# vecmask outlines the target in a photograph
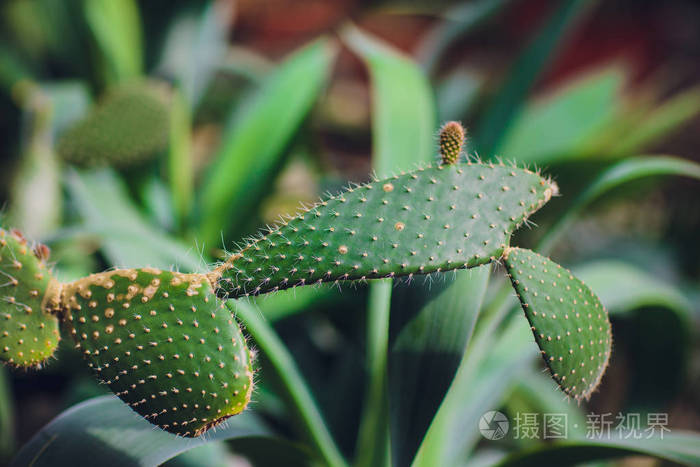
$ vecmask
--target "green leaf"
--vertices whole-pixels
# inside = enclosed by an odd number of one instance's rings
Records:
[[[265,318],[271,322],[275,322],[298,313],[304,312],[313,306],[317,306],[337,302],[342,299],[348,297],[342,295],[338,288],[328,284],[315,287],[305,287],[285,290],[275,293],[253,298],[253,303],[264,311]]]
[[[508,76],[496,94],[476,129],[474,136],[476,146],[481,153],[487,156],[493,155],[498,148],[505,132],[510,125],[525,100],[528,93],[555,54],[556,50],[566,38],[575,24],[595,2],[583,0],[563,1],[551,15],[546,24],[514,63]]]
[[[36,87],[32,92],[25,107],[24,119],[25,125],[21,159],[11,184],[11,208],[8,214],[10,223],[31,238],[41,238],[58,226],[61,217],[60,188],[58,162],[53,146],[53,110],[51,100]]]
[[[503,319],[503,313],[489,316],[479,322],[475,335],[471,340],[453,381],[421,445],[418,453],[412,465],[416,467],[430,467],[440,465],[461,465],[480,437],[478,430],[478,421],[485,412],[495,409],[501,405],[516,383],[531,368],[528,364],[537,354],[535,346],[532,341],[532,336],[525,321],[515,314],[504,323],[501,330],[497,330]]]
[[[409,170],[415,168],[416,164],[431,161],[435,152],[433,135],[437,126],[435,119],[435,107],[431,89],[427,79],[414,62],[389,46],[352,25],[347,25],[342,31],[342,37],[346,44],[366,62],[371,77],[372,97],[373,167],[378,177],[382,178],[393,174],[400,170]]]
[[[428,74],[433,74],[442,57],[451,46],[459,39],[471,32],[501,10],[510,0],[479,0],[460,4],[447,10],[443,15],[445,20],[426,34],[420,43],[417,55],[419,61]]]
[[[661,307],[672,310],[680,316],[685,318],[689,317],[692,310],[691,304],[679,289],[642,269],[635,267],[628,263],[617,260],[600,260],[588,262],[575,268],[574,272],[595,292],[607,309],[614,315],[625,314],[643,307]]]
[[[178,224],[182,226],[189,215],[192,206],[194,193],[194,174],[191,150],[191,120],[190,107],[180,91],[176,90],[173,97],[170,119],[168,161],[168,178],[172,201]]]
[[[700,87],[695,87],[678,93],[647,114],[624,133],[617,141],[613,142],[612,148],[607,148],[611,154],[618,156],[630,155],[650,147],[667,137],[674,131],[692,119],[700,113]]]
[[[395,465],[408,465],[413,458],[456,373],[473,330],[487,287],[490,271],[490,267],[482,267],[466,271],[459,271],[452,278],[439,278],[436,282],[418,279],[423,285],[413,284],[409,287],[396,289],[392,303],[392,327],[396,335],[391,346],[389,365],[389,381],[391,414],[392,456]]]
[[[229,300],[226,306],[245,324],[246,329],[255,340],[259,349],[266,355],[286,391],[286,395],[300,420],[302,427],[313,444],[320,457],[330,466],[344,466],[345,462],[324,421],[322,415],[293,358],[275,332],[264,320],[259,309],[241,300]]]
[[[130,199],[125,186],[112,170],[105,169],[96,171],[83,171],[71,170],[67,172],[66,181],[70,196],[84,224],[81,231],[95,234],[101,239],[103,252],[113,266],[122,267],[150,266],[165,269],[175,267],[185,271],[197,271],[203,267],[197,252],[172,239],[147,222]]]
[[[612,345],[611,326],[605,309],[595,294],[584,284],[567,270],[547,258],[529,250],[510,248],[504,255],[504,262],[508,275],[520,301],[546,365],[563,391],[577,400],[587,399],[597,387],[608,364]]]
[[[628,361],[626,368],[625,403],[628,412],[647,412],[671,403],[685,387],[692,341],[691,304],[675,286],[662,280],[658,275],[618,260],[601,260],[587,263],[574,270],[598,294],[602,302],[616,320],[616,347],[623,361]],[[661,380],[665,381],[662,386],[657,383]],[[627,359],[627,355],[635,357]]]
[[[546,164],[565,158],[585,156],[583,149],[599,136],[614,122],[622,104],[621,93],[625,78],[624,70],[617,67],[610,67],[581,76],[548,94],[528,104],[519,114],[508,129],[501,144],[496,151],[500,156],[528,163]]]
[[[194,8],[194,11],[187,11],[175,20],[169,30],[160,60],[159,68],[162,72],[175,77],[176,81],[182,92],[185,101],[189,107],[195,109],[204,94],[227,50],[229,29],[228,24],[233,12],[233,2],[201,2],[203,6]]]
[[[6,464],[15,448],[15,437],[14,422],[15,414],[12,393],[9,384],[7,371],[4,367],[0,367],[0,431],[3,435],[0,438],[0,463]]]
[[[92,0],[84,2],[86,19],[106,64],[106,73],[108,81],[113,83],[130,79],[138,76],[142,73],[143,59],[142,52],[144,48],[142,44],[142,35],[138,5],[135,0]]]
[[[292,54],[265,81],[249,103],[235,112],[235,117],[206,176],[199,205],[199,226],[201,238],[210,246],[219,242],[222,229],[230,225],[233,213],[238,220],[244,219],[254,210],[257,200],[270,189],[270,178],[279,164],[284,151],[321,92],[327,80],[336,51],[334,44],[328,39],[320,39]]]
[[[22,447],[12,462],[11,466],[91,466],[98,459],[101,466],[122,466],[129,465],[150,466],[159,465],[178,454],[205,444],[226,439],[264,435],[268,433],[255,414],[250,411],[229,419],[219,428],[199,438],[185,439],[155,428],[148,422],[136,414],[114,396],[101,396],[81,403],[63,412],[41,430],[26,444]]]
[[[538,467],[544,465],[571,466],[591,461],[643,455],[691,466],[700,465],[700,434],[675,430],[670,433],[664,433],[662,438],[658,435],[649,438],[645,435],[640,439],[635,439],[631,437],[627,439],[591,439],[542,444],[534,448],[513,454],[496,465],[500,467]]]
[[[539,243],[537,250],[546,255],[567,229],[584,209],[588,205],[607,191],[625,183],[649,176],[670,175],[686,176],[700,180],[700,164],[670,156],[638,156],[620,162],[605,171],[582,193],[578,197],[567,210],[548,231]]]

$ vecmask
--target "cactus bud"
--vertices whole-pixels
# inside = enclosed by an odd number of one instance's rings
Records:
[[[441,127],[439,136],[440,152],[442,163],[444,165],[449,165],[457,163],[465,142],[465,136],[466,132],[463,126],[459,122],[451,121],[446,123]]]

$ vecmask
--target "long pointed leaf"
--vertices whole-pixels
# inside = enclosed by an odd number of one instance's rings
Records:
[[[201,238],[210,246],[219,242],[221,231],[230,224],[231,214],[235,213],[237,219],[245,219],[261,195],[269,189],[270,177],[278,165],[283,152],[319,95],[328,77],[335,52],[335,46],[327,38],[316,41],[293,54],[283,62],[261,87],[249,104],[238,112],[206,177],[199,205],[199,225]]]
[[[608,169],[595,180],[576,200],[562,217],[551,227],[546,235],[540,242],[537,250],[543,254],[547,254],[564,232],[573,222],[587,205],[607,191],[620,185],[637,179],[651,176],[668,175],[686,176],[700,180],[700,164],[670,156],[639,156],[622,161]]]
[[[583,0],[563,1],[553,13],[545,26],[512,66],[511,72],[477,127],[474,136],[477,147],[481,153],[490,156],[498,149],[503,135],[521,106],[530,90],[563,40],[571,27],[594,2]]]
[[[252,411],[228,419],[223,426],[200,438],[188,439],[176,436],[155,428],[114,396],[101,396],[81,403],[65,411],[43,428],[18,452],[10,465],[18,467],[30,465],[34,467],[51,466],[93,466],[97,462],[104,467],[132,465],[148,467],[158,465],[183,452],[213,441],[256,435],[266,435],[267,431]]]

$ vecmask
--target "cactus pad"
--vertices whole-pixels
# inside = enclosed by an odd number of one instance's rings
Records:
[[[218,285],[217,293],[233,297],[271,292],[299,285],[342,280],[370,279],[421,274],[482,265],[500,257],[507,246],[513,231],[556,192],[556,185],[532,172],[508,166],[470,163],[429,167],[381,181],[376,181],[354,188],[323,201],[261,238],[251,242],[211,273],[210,280]]]
[[[151,82],[143,82],[123,86],[110,91],[88,115],[65,133],[58,143],[58,152],[64,160],[79,165],[87,166],[104,164],[119,167],[125,167],[141,163],[151,158],[167,147],[170,121],[169,112],[169,96],[166,88]]]
[[[60,339],[58,318],[46,311],[46,301],[56,285],[45,263],[48,250],[43,244],[32,250],[19,232],[0,229],[0,361],[16,366],[26,367],[39,366],[53,354]]]
[[[92,275],[63,287],[62,298],[66,324],[89,365],[104,383],[133,409],[154,424],[172,433],[189,437],[198,436],[227,418],[242,411],[250,400],[253,385],[250,353],[237,323],[215,294],[205,275],[183,274],[152,269],[130,269],[111,271]]]
[[[529,250],[509,248],[505,256],[505,266],[521,303],[545,362],[555,380],[563,391],[577,400],[588,399],[598,385],[607,366],[611,351],[611,328],[607,313],[597,297],[585,284],[559,265],[549,259]]]

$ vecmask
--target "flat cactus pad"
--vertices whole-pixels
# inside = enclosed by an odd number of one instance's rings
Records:
[[[62,296],[66,324],[79,349],[100,380],[104,383],[134,410],[156,425],[172,433],[189,437],[198,436],[227,418],[242,411],[250,400],[253,383],[250,353],[237,323],[215,294],[206,276],[147,269],[128,269],[95,274],[64,286]]]
[[[37,367],[53,355],[60,339],[58,318],[44,311],[44,302],[47,298],[47,291],[56,285],[46,265],[42,246],[37,250],[32,249],[19,232],[0,229],[0,361],[14,366],[25,367]]]
[[[213,284],[218,282],[218,293],[232,297],[265,293],[300,285],[342,280],[372,279],[423,274],[482,265],[499,258],[509,243],[512,232],[533,212],[543,205],[556,191],[556,185],[533,172],[503,165],[469,163],[426,168],[359,186],[323,201],[261,238],[251,242],[231,257],[210,275]]]
[[[607,313],[597,297],[586,285],[567,270],[549,259],[529,250],[511,247],[505,256],[505,267],[518,296],[544,360],[553,377],[563,391],[578,400],[588,399],[599,383],[608,364],[612,346],[611,327]]]

